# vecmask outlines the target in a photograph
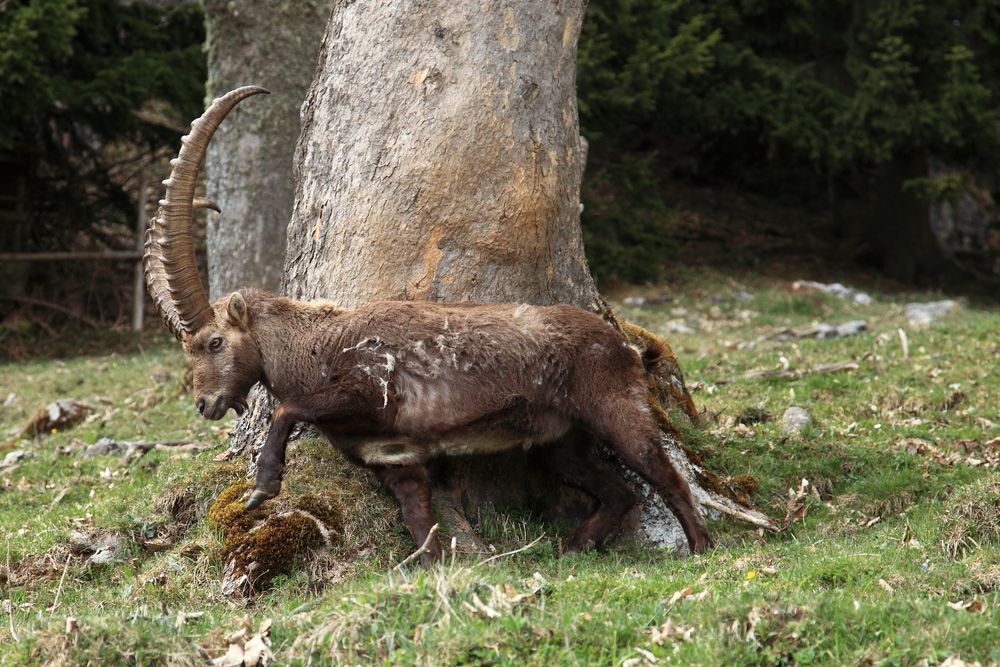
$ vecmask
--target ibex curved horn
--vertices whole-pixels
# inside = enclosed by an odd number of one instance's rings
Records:
[[[194,197],[195,187],[209,141],[227,114],[241,101],[249,96],[270,91],[256,86],[244,86],[214,100],[201,117],[192,122],[189,134],[182,138],[182,146],[177,157],[171,161],[172,169],[170,177],[164,181],[166,191],[157,214],[147,229],[143,262],[148,290],[167,327],[178,339],[195,332],[212,319],[213,314],[206,292],[198,274],[191,230],[194,207],[208,207],[219,210],[211,201]]]

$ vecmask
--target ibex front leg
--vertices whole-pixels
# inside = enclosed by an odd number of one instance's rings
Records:
[[[321,393],[287,399],[277,406],[271,416],[271,423],[263,446],[257,460],[257,474],[254,488],[246,505],[246,509],[253,509],[265,501],[275,497],[281,492],[281,482],[285,468],[285,458],[287,442],[292,429],[297,422],[319,423],[351,418],[356,420],[359,413],[366,412],[364,405],[349,394],[328,390]]]

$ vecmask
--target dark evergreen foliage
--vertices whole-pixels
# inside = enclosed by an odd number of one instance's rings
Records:
[[[579,89],[582,124],[590,141],[590,164],[586,178],[584,222],[593,269],[599,278],[645,279],[656,271],[658,243],[669,235],[662,185],[672,179],[730,187],[788,200],[835,206],[844,199],[874,199],[875,175],[891,163],[935,160],[968,169],[995,168],[1000,132],[998,97],[1000,82],[1000,2],[948,0],[738,0],[591,0],[580,45]],[[925,185],[907,192],[936,190]]]
[[[142,2],[124,4],[115,0],[91,0],[82,4],[73,0],[7,0],[0,11],[0,159],[9,166],[2,173],[9,179],[21,179],[25,185],[21,217],[13,222],[23,230],[16,242],[18,250],[65,249],[80,229],[114,246],[116,224],[132,229],[135,209],[134,190],[136,173],[157,149],[175,146],[188,120],[200,113],[204,94],[205,66],[201,47],[204,37],[201,9],[191,3],[164,10]]]
[[[644,280],[654,278],[670,239],[671,202],[664,185],[677,181],[745,191],[788,202],[825,207],[836,214],[846,202],[886,201],[886,188],[903,197],[955,196],[955,186],[972,180],[953,171],[935,180],[923,177],[921,164],[941,163],[970,172],[995,170],[1000,139],[1000,0],[737,0],[590,0],[579,48],[579,93],[582,127],[591,144],[584,188],[584,227],[592,268],[599,279]],[[0,233],[0,242],[23,250],[68,248],[81,230],[108,248],[132,225],[135,177],[144,158],[175,146],[180,132],[202,107],[205,75],[202,12],[196,4],[160,5],[114,0],[0,0],[0,195],[9,203],[15,178],[27,177],[20,231]]]

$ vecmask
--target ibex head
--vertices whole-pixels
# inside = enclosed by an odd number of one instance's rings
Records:
[[[196,400],[199,411],[208,419],[220,419],[231,407],[241,414],[246,409],[246,394],[261,375],[260,355],[252,334],[250,313],[243,295],[236,293],[211,305],[198,274],[191,231],[194,208],[217,208],[210,200],[195,198],[194,192],[209,141],[229,111],[248,96],[269,91],[259,87],[247,86],[235,90],[215,100],[200,118],[192,123],[190,133],[182,138],[182,146],[178,157],[171,161],[172,169],[170,177],[164,181],[166,192],[155,219],[151,221],[146,236],[144,265],[148,290],[167,327],[181,342],[193,365]]]
[[[231,407],[241,416],[247,407],[246,397],[252,385],[260,379],[262,374],[260,353],[252,332],[249,309],[242,294],[236,291],[228,297],[218,300],[213,306],[214,318],[192,335],[183,337],[183,347],[192,363],[194,388],[198,410],[205,418],[214,420],[222,418]]]

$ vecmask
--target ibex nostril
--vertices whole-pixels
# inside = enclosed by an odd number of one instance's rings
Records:
[[[204,415],[206,403],[204,399],[205,398],[199,398],[197,402],[197,408],[200,414]]]

